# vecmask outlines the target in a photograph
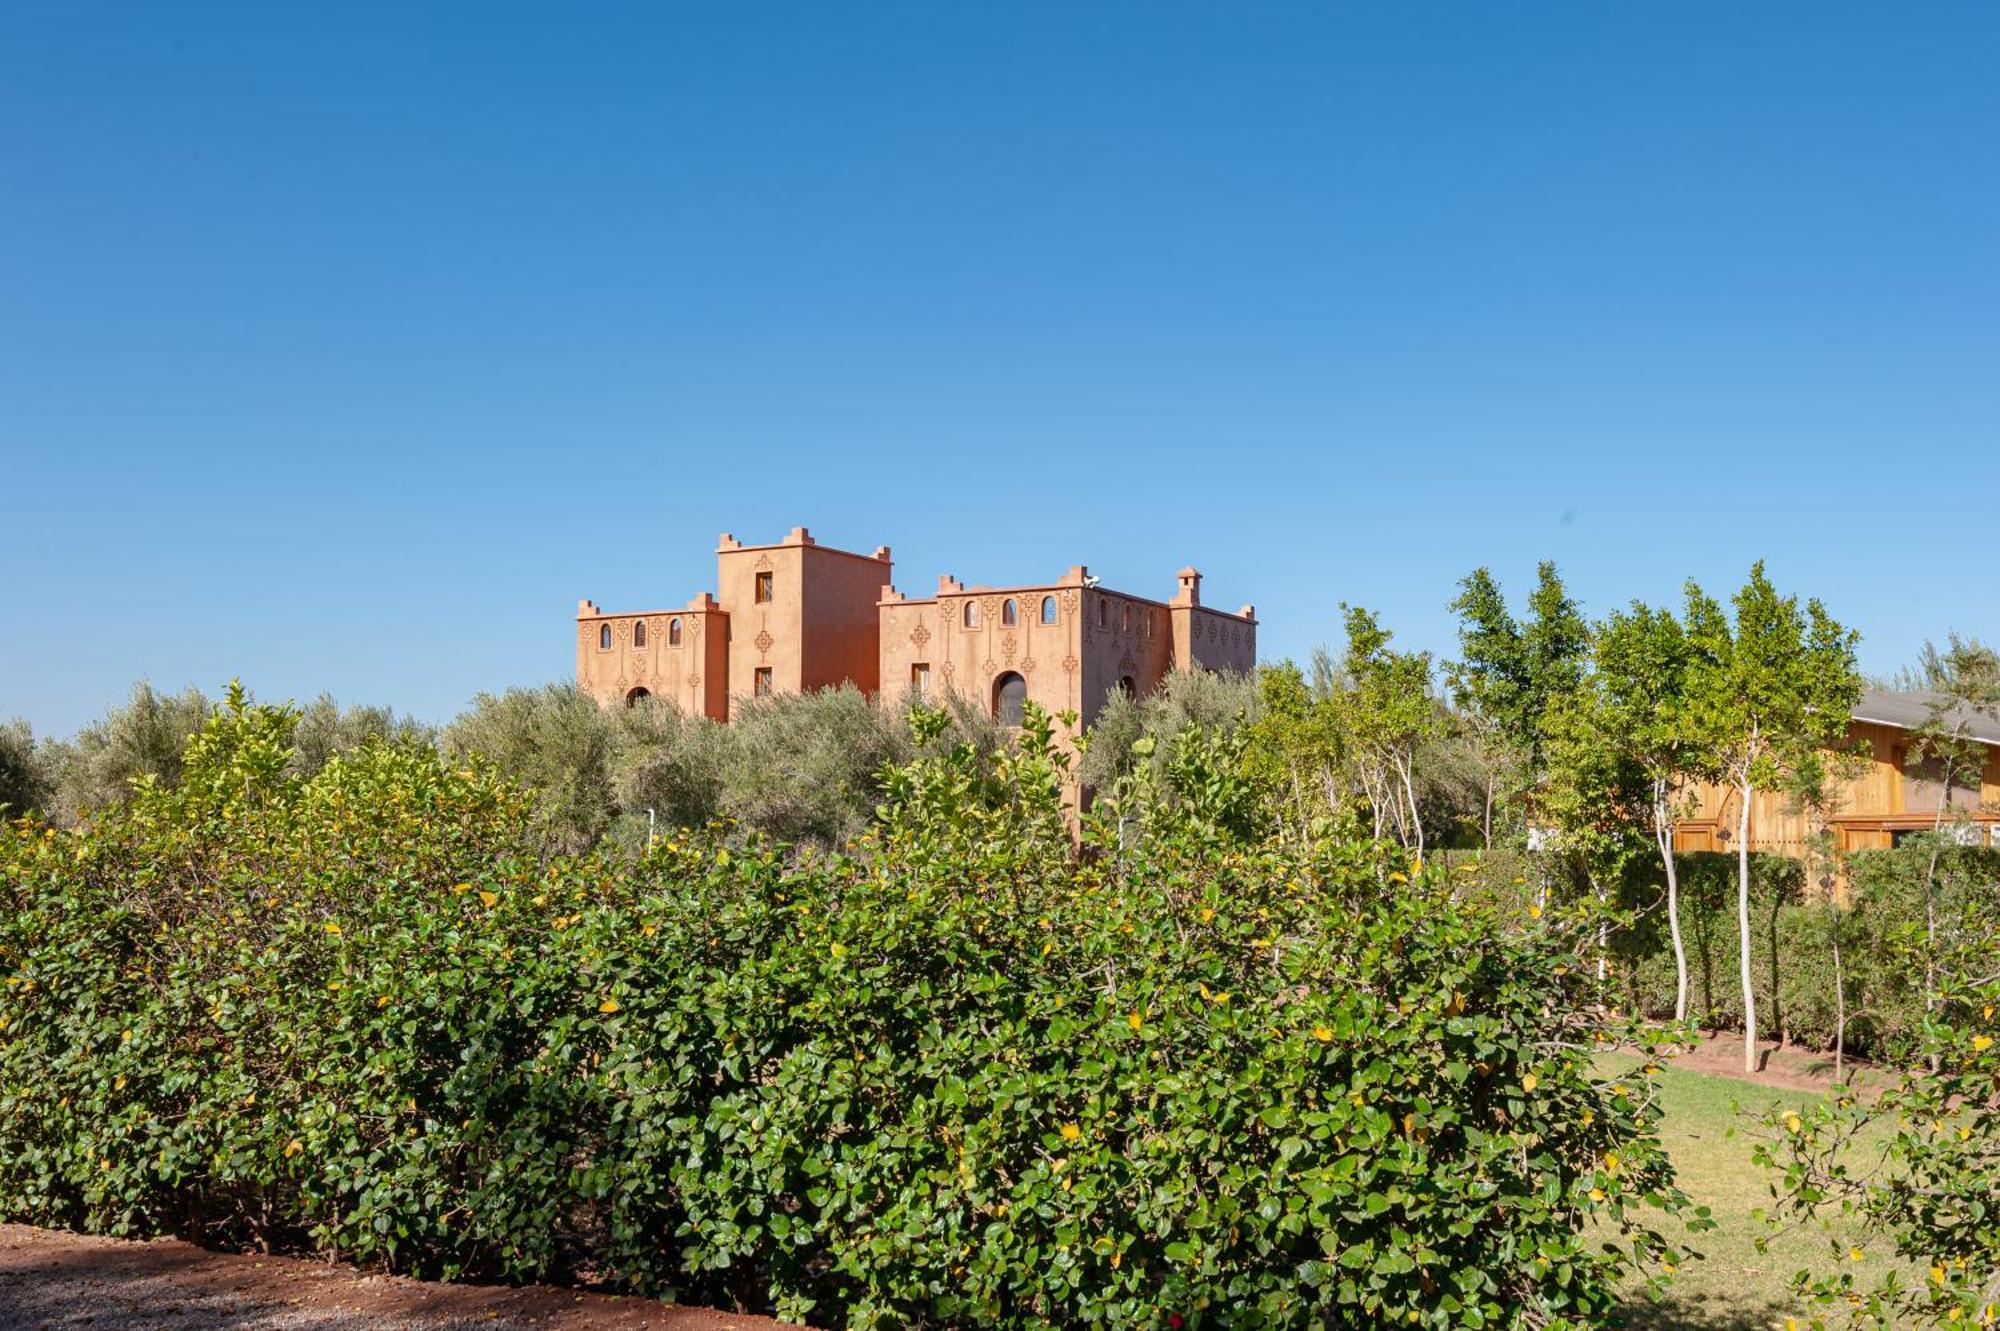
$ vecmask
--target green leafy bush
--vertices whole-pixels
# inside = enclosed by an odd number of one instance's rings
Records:
[[[1277,844],[1244,819],[1227,744],[1182,745],[1153,792],[1136,782],[1105,799],[1078,852],[1060,804],[1065,765],[1038,713],[1013,750],[952,741],[943,716],[915,714],[917,758],[886,775],[883,820],[847,855],[675,833],[636,864],[592,855],[547,860],[531,806],[478,760],[456,768],[427,747],[371,742],[303,779],[289,767],[292,712],[249,705],[235,694],[190,748],[179,787],[143,785],[131,803],[71,832],[17,823],[0,854],[0,1215],[29,1222],[316,1250],[430,1274],[541,1278],[590,1270],[630,1288],[772,1310],[827,1326],[972,1325],[1580,1326],[1602,1323],[1628,1267],[1658,1280],[1683,1254],[1656,1226],[1684,1207],[1656,1138],[1647,1073],[1601,1079],[1592,1052],[1611,1037],[1584,1000],[1579,921],[1486,907],[1378,849],[1354,843]]]
[[[1937,974],[1932,1003],[1918,1024],[1914,1059],[1878,1097],[1841,1093],[1797,1110],[1775,1108],[1766,1114],[1755,1158],[1770,1170],[1781,1213],[1809,1219],[1836,1208],[1864,1226],[1869,1242],[1885,1242],[1906,1264],[1870,1284],[1859,1279],[1837,1244],[1823,1267],[1794,1276],[1798,1291],[1848,1324],[1879,1326],[1990,1327],[2000,1322],[2000,1198],[1994,1185],[2000,1146],[2000,910],[1990,894],[1951,901],[1940,914],[1937,945],[1909,930],[1891,952],[1902,964]],[[1962,869],[1980,861],[1973,855],[1956,866]]]

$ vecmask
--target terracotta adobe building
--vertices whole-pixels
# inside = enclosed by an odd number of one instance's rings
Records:
[[[1176,669],[1251,670],[1256,660],[1254,608],[1226,613],[1201,605],[1201,574],[1186,567],[1170,602],[1104,589],[1080,564],[1047,584],[1001,588],[965,585],[946,574],[932,597],[908,598],[892,587],[889,547],[864,555],[821,545],[801,526],[773,545],[745,545],[725,532],[717,548],[717,592],[700,594],[680,609],[610,614],[584,599],[577,612],[577,685],[607,705],[665,697],[687,712],[727,721],[736,698],[805,691],[850,682],[867,693],[940,698],[948,691],[975,701],[1005,723],[1018,723],[1025,700],[1054,712],[1075,711],[1088,726],[1114,688],[1143,695]]]

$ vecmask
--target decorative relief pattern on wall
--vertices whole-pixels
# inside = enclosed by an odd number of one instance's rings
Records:
[[[931,634],[921,619],[909,636],[911,642],[920,649],[930,640]]]
[[[767,629],[759,632],[753,642],[761,655],[766,655],[776,641]]]
[[[1073,654],[1065,657],[1061,663],[1062,669],[1067,673],[1074,674],[1079,665],[1078,658]]]
[[[1018,669],[1025,675],[1030,675],[1035,671],[1036,663],[1032,656],[1023,659],[1019,664]]]
[[[1001,653],[1003,660],[1011,662],[1017,649],[1016,634],[1006,633],[1001,636]]]

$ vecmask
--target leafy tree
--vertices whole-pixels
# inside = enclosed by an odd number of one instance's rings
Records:
[[[1303,835],[1318,819],[1344,820],[1349,811],[1351,784],[1348,776],[1347,747],[1336,708],[1324,691],[1315,688],[1296,664],[1288,661],[1259,670],[1257,718],[1245,729],[1244,763],[1266,788],[1274,792],[1281,809],[1279,822],[1296,835]]]
[[[1924,965],[1928,1006],[1936,987],[1935,958],[1939,943],[1936,879],[1939,857],[1947,840],[1943,834],[1947,814],[1955,809],[1954,792],[1964,789],[1979,794],[1988,748],[1975,734],[1978,723],[2000,717],[2000,653],[1975,638],[1962,638],[1954,631],[1943,648],[1926,641],[1920,655],[1916,679],[1927,696],[1925,721],[1913,732],[1908,756],[1923,766],[1938,787],[1923,887],[1927,947]]]
[[[1623,878],[1626,864],[1641,853],[1650,790],[1645,771],[1618,738],[1611,721],[1611,706],[1603,689],[1586,684],[1551,698],[1540,721],[1542,769],[1541,812],[1554,832],[1549,850],[1556,863],[1585,888],[1596,904],[1599,918],[1597,974],[1601,983],[1606,974],[1611,888]]]
[[[1483,820],[1485,843],[1491,845],[1491,807],[1497,781],[1512,773],[1530,801],[1545,777],[1548,714],[1582,684],[1588,665],[1591,632],[1577,604],[1568,594],[1552,561],[1538,564],[1536,587],[1529,597],[1526,619],[1516,620],[1489,569],[1479,567],[1460,582],[1460,592],[1449,607],[1460,619],[1461,659],[1446,670],[1453,695],[1477,747],[1489,760],[1488,812]]]
[[[1599,715],[1605,738],[1639,769],[1647,785],[1647,806],[1654,844],[1661,862],[1666,888],[1666,911],[1676,975],[1675,1021],[1685,1021],[1688,1013],[1689,969],[1681,921],[1678,867],[1673,848],[1678,813],[1691,786],[1715,773],[1690,717],[1689,674],[1693,654],[1683,627],[1670,611],[1634,602],[1629,612],[1614,612],[1599,628],[1595,637],[1595,683],[1603,702]]]
[[[1422,747],[1442,733],[1443,719],[1431,686],[1431,654],[1400,652],[1389,647],[1392,635],[1370,610],[1343,605],[1347,640],[1340,671],[1338,714],[1352,765],[1372,815],[1373,834],[1377,839],[1392,828],[1401,842],[1421,854],[1426,842],[1418,791],[1417,759]]]
[[[617,722],[596,700],[571,684],[560,683],[534,688],[515,688],[498,695],[478,693],[471,708],[445,728],[439,742],[445,754],[459,756],[477,753],[492,761],[504,775],[534,792],[538,820],[553,849],[577,854],[595,845],[617,814],[611,778],[618,740]]]
[[[43,809],[46,805],[53,786],[36,751],[32,731],[25,721],[16,720],[0,726],[0,814],[20,814]]]
[[[1757,1022],[1751,960],[1749,832],[1752,803],[1758,791],[1776,789],[1798,778],[1844,738],[1861,683],[1855,665],[1856,634],[1835,622],[1816,598],[1801,607],[1796,596],[1780,596],[1759,561],[1733,600],[1734,621],[1691,581],[1684,629],[1691,658],[1687,671],[1688,706],[1683,721],[1738,798],[1737,854],[1740,975],[1744,1002],[1746,1071],[1755,1071]]]
[[[51,788],[46,811],[59,822],[75,822],[83,813],[123,803],[130,795],[134,781],[144,776],[170,787],[178,782],[186,745],[208,718],[212,705],[200,691],[191,687],[176,695],[160,694],[144,680],[134,685],[127,703],[85,728],[71,740],[44,742],[42,758]]]
[[[336,755],[353,753],[371,738],[389,741],[429,743],[434,738],[431,728],[409,716],[398,717],[392,708],[360,705],[341,707],[330,694],[324,693],[300,710],[292,737],[294,775],[310,777]]]
[[[1144,760],[1159,768],[1165,765],[1175,739],[1190,727],[1229,731],[1258,718],[1262,704],[1258,677],[1242,674],[1196,670],[1171,672],[1153,692],[1137,697],[1118,690],[1107,699],[1089,733],[1090,737],[1077,770],[1086,789],[1107,790],[1139,763],[1133,746],[1143,738],[1153,740]]]
[[[721,736],[720,812],[775,839],[837,845],[860,834],[871,820],[883,790],[883,769],[911,757],[909,730],[899,713],[879,707],[850,684],[837,688],[737,702],[735,714]]]

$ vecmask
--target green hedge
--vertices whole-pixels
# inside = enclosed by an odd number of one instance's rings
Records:
[[[1485,909],[1354,846],[1277,847],[1160,813],[1075,855],[1057,803],[1058,764],[1033,726],[1021,753],[985,759],[967,746],[893,774],[883,827],[849,855],[794,855],[705,833],[664,842],[636,868],[593,857],[544,861],[522,800],[479,766],[453,771],[431,751],[371,745],[303,782],[283,776],[287,715],[233,701],[190,750],[188,779],[69,833],[18,824],[0,853],[0,1216],[32,1223],[326,1252],[428,1274],[549,1279],[588,1270],[627,1287],[841,1325],[1573,1326],[1599,1324],[1628,1265],[1655,1279],[1681,1254],[1641,1219],[1678,1210],[1645,1072],[1601,1080],[1591,1053],[1604,1039],[1578,989],[1583,923]]]
[[[1837,928],[1846,1005],[1846,1050],[1891,1059],[1905,1055],[1922,1033],[1923,986],[1898,943],[1924,928],[1923,883],[1931,858],[1928,845],[1918,842],[1894,850],[1861,852],[1846,857],[1847,889],[1840,908],[1830,908],[1824,884],[1806,884],[1801,861],[1782,856],[1752,855],[1752,959],[1761,1023],[1767,1032],[1813,1049],[1832,1049],[1837,1026],[1834,945]],[[1741,1027],[1735,857],[1720,852],[1677,855],[1684,936],[1691,966],[1690,1017],[1708,1029],[1732,1030]],[[1621,895],[1636,916],[1614,939],[1625,1001],[1652,1017],[1672,1015],[1675,982],[1660,866],[1642,858],[1632,864]],[[1933,888],[1946,909],[1969,895],[1994,893],[2000,881],[2000,852],[1951,846],[1939,853]]]

